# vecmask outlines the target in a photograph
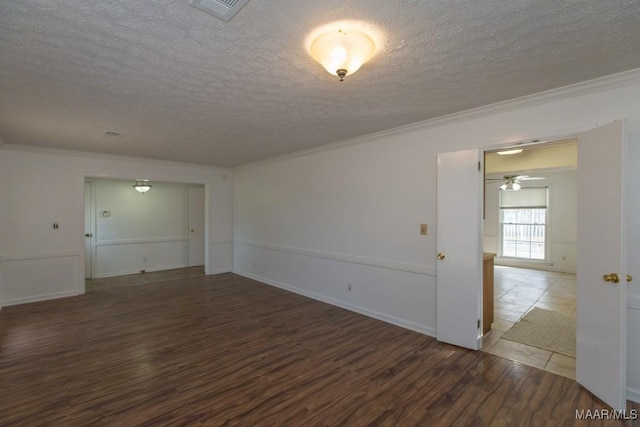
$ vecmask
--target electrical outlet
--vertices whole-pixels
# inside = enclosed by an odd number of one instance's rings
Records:
[[[147,262],[148,258],[146,256],[144,257],[143,258],[143,262]]]
[[[352,285],[353,284],[349,283],[347,285],[348,292],[352,292]]]
[[[427,235],[428,233],[428,228],[427,224],[420,224],[420,235]]]

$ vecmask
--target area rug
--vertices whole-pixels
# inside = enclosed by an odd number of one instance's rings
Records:
[[[503,338],[570,356],[575,357],[576,347],[576,325],[575,316],[556,312],[534,307],[520,320],[504,333]]]

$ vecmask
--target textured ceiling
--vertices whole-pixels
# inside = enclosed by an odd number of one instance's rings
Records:
[[[640,67],[640,1],[616,0],[387,0],[269,1],[251,0],[228,24],[189,5],[189,0],[106,1],[102,0],[4,0],[0,2],[0,133],[4,142],[228,166],[234,166],[366,134],[606,75]],[[317,26],[344,19],[365,21],[379,28],[387,37],[379,55],[341,83],[306,55],[304,37]],[[119,140],[103,136],[106,129],[123,133]]]

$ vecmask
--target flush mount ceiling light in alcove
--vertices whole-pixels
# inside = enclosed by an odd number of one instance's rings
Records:
[[[137,179],[135,184],[133,186],[134,189],[142,194],[147,193],[145,192],[149,191],[152,186],[149,180],[139,179]]]
[[[495,152],[497,153],[495,154],[502,155],[512,155],[519,154],[523,152],[523,149],[521,148],[517,148],[515,149],[509,149]]]
[[[342,82],[345,76],[353,74],[365,63],[375,56],[382,45],[382,38],[380,32],[371,26],[360,22],[342,21],[318,27],[308,35],[305,43],[308,53],[331,74],[339,77]]]

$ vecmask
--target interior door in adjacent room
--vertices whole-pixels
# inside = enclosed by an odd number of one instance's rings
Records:
[[[578,138],[578,151],[577,286],[577,309],[576,318],[577,340],[576,377],[578,382],[617,411],[626,408],[626,387],[627,287],[624,197],[625,189],[625,136],[623,122],[617,121],[580,134]]]
[[[93,204],[92,202],[93,198],[92,193],[93,187],[91,182],[85,182],[84,185],[84,259],[85,279],[92,279],[93,255]]]
[[[193,186],[189,188],[189,266],[200,266],[205,264],[205,194],[203,186]]]
[[[437,340],[476,350],[480,347],[481,326],[482,282],[483,278],[482,263],[482,164],[480,153],[477,149],[438,154],[437,179],[437,308]]]

